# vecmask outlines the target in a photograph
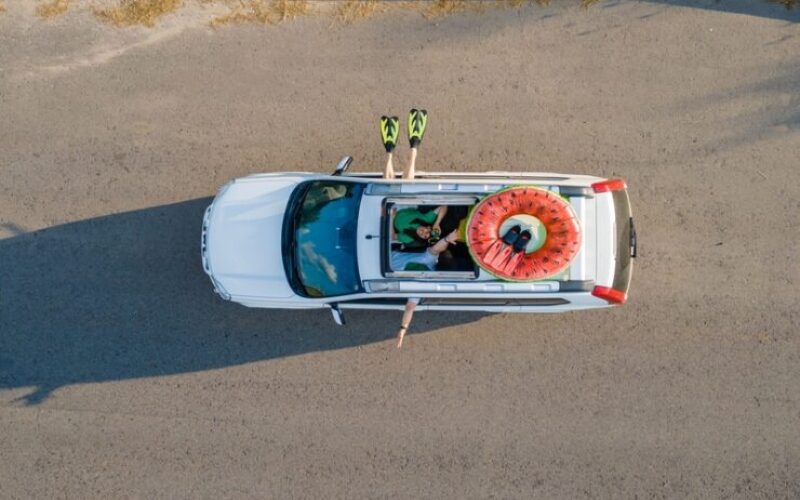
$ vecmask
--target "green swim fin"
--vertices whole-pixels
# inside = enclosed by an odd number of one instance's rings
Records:
[[[391,153],[396,146],[399,133],[399,118],[395,116],[390,117],[382,115],[380,123],[382,140],[387,153]]]
[[[427,119],[427,111],[423,109],[423,110],[412,109],[409,113],[408,118],[408,129],[410,145],[413,148],[418,147],[422,140],[426,129]]]

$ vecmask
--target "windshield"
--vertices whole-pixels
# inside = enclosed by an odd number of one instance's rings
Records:
[[[363,188],[363,184],[332,181],[317,181],[302,187],[294,216],[293,232],[287,236],[294,237],[289,250],[292,258],[298,292],[309,297],[327,297],[360,292],[361,288],[357,265],[356,248],[356,235],[358,212]]]
[[[613,288],[627,293],[631,279],[632,269],[631,244],[631,233],[632,223],[630,205],[627,192],[626,190],[612,192],[614,202],[615,214],[616,235],[617,239],[616,245],[617,253]]]

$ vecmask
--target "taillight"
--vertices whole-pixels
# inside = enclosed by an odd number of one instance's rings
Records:
[[[621,305],[626,303],[627,297],[626,293],[612,288],[600,286],[595,286],[591,293],[592,295],[605,300],[612,304],[617,304]]]
[[[622,179],[612,179],[604,181],[595,183],[594,182],[591,186],[595,193],[607,192],[611,192],[625,190],[627,187],[625,181]]]

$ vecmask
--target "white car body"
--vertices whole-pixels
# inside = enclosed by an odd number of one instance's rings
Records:
[[[627,296],[632,264],[629,257],[635,256],[635,237],[625,184],[615,189],[619,194],[591,187],[614,182],[599,177],[548,173],[494,172],[482,173],[418,173],[414,180],[384,179],[377,174],[339,174],[346,169],[345,165],[333,175],[306,173],[257,174],[234,180],[222,187],[204,215],[201,248],[203,267],[221,297],[250,307],[273,308],[332,308],[338,321],[340,309],[403,309],[407,298],[421,298],[418,310],[462,310],[492,312],[559,312],[606,307],[624,302]],[[387,203],[439,204],[471,203],[504,187],[521,184],[533,185],[565,195],[577,214],[582,230],[581,248],[561,280],[545,280],[525,283],[502,281],[480,269],[474,274],[439,272],[390,272],[382,262],[382,253],[388,253],[388,224],[384,218]],[[287,214],[294,192],[311,181],[360,184],[352,189],[360,191],[354,253],[357,284],[352,292],[332,297],[308,297],[296,283],[298,278],[288,266],[294,258],[293,230]],[[629,241],[619,241],[624,231],[630,217]],[[315,262],[326,264],[324,256],[313,255]],[[612,290],[611,300],[603,291]]]

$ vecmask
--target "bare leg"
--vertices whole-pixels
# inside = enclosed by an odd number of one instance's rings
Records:
[[[395,179],[395,172],[393,168],[393,156],[392,152],[387,153],[387,158],[383,176],[384,179]]]
[[[410,149],[410,152],[408,162],[404,169],[403,174],[403,179],[407,179],[409,180],[414,179],[415,175],[415,165],[417,154],[417,148],[415,147]]]
[[[380,124],[381,134],[384,147],[387,153],[387,157],[383,177],[385,179],[395,179],[395,173],[393,167],[393,155],[392,153],[396,145],[399,129],[399,119],[395,116],[390,117],[385,115],[381,117]]]
[[[403,172],[403,179],[410,180],[415,179],[415,165],[417,154],[417,149],[422,140],[426,128],[427,118],[427,110],[412,109],[409,113],[408,118],[408,123],[409,143],[411,148],[408,162]]]

